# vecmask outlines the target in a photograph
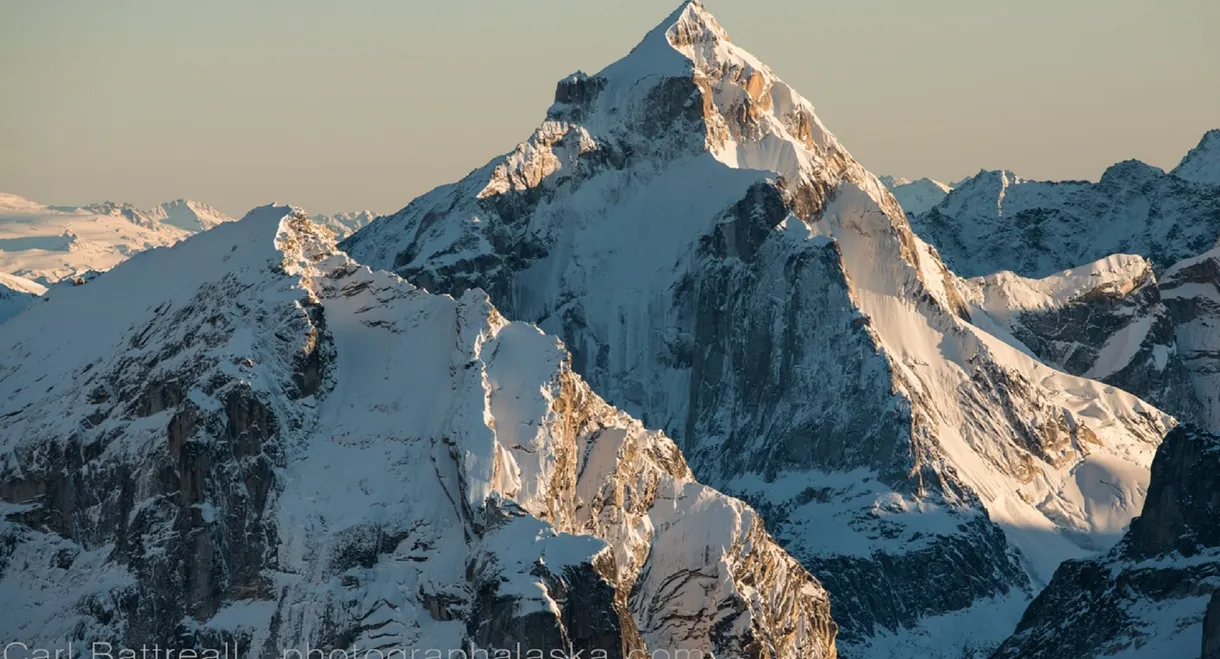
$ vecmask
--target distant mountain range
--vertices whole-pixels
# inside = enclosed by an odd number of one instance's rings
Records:
[[[138,252],[155,247],[169,246],[195,233],[208,230],[233,219],[207,204],[181,199],[161,204],[151,209],[141,209],[129,204],[108,201],[80,206],[49,206],[14,195],[0,193],[0,272],[32,280],[45,287],[64,279],[90,271],[104,271]],[[377,216],[370,211],[314,216],[315,220],[329,228],[341,239],[367,224]]]
[[[978,276],[968,282],[973,317],[996,325],[995,333],[1055,368],[1112,384],[1153,403],[1188,425],[1172,432],[1158,451],[1144,508],[1119,545],[1099,557],[1065,563],[1023,616],[1016,632],[997,652],[996,658],[1220,657],[1220,484],[1213,478],[1220,428],[1220,130],[1212,130],[1170,172],[1133,160],[1110,166],[1097,182],[1029,182],[1008,171],[982,172],[957,186],[937,205],[913,217],[915,231],[932,243],[954,271]]]
[[[186,200],[165,203],[151,210],[140,210],[128,204],[105,202],[81,207],[47,206],[14,195],[0,194],[0,272],[20,276],[48,286],[64,278],[91,270],[106,270],[137,252],[154,247],[171,245],[192,234],[232,219],[207,206]]]
[[[913,181],[906,179],[889,176],[880,176],[879,180],[888,188],[900,205],[909,215],[922,213],[936,205],[945,198],[952,189],[951,185],[930,179],[924,178]]]

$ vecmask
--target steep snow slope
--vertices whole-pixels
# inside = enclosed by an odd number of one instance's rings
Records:
[[[1053,366],[1110,383],[1151,401],[1179,418],[1220,432],[1220,381],[1217,376],[1215,329],[1220,325],[1214,245],[1220,237],[1220,179],[1209,177],[1220,150],[1220,131],[1210,131],[1170,175],[1132,160],[1111,167],[1098,184],[1083,182],[1048,183],[1023,181],[1006,172],[984,172],[953,191],[940,205],[915,219],[916,231],[936,244],[954,267],[966,273],[988,273],[974,282],[985,299],[978,303],[1028,349]],[[1037,281],[1000,269],[1045,276]],[[1044,274],[1052,268],[1075,266],[1059,273]],[[1125,251],[1131,255],[1105,255]]]
[[[637,650],[686,648],[725,658],[835,657],[834,630],[824,589],[769,538],[756,514],[743,504],[695,482],[673,442],[603,402],[571,370],[561,345],[532,326],[508,322],[475,290],[458,298],[427,294],[389,273],[369,271],[335,250],[330,233],[289,207],[265,207],[167,249],[145,251],[83,287],[65,287],[0,328],[0,447],[0,591],[6,596],[0,634],[41,648],[60,647],[69,639],[180,648],[237,643],[244,657],[278,655],[286,649],[536,649],[565,656],[624,657]]]
[[[24,309],[38,297],[46,292],[46,288],[38,283],[17,276],[0,273],[0,323],[4,322]]]
[[[1135,255],[1114,255],[1096,262],[1037,280],[1028,279],[1007,271],[968,281],[963,288],[976,324],[994,322],[997,336],[1011,335],[1011,344],[1034,355],[1046,363],[1067,372],[1101,380],[1142,397],[1183,420],[1205,424],[1208,415],[1192,381],[1192,362],[1179,349],[1175,333],[1175,319],[1186,316],[1173,310],[1178,306],[1164,298],[1150,262]]]
[[[878,178],[888,188],[905,212],[909,215],[917,215],[925,212],[942,201],[952,189],[950,185],[927,178],[922,178],[915,181],[899,178],[887,177],[883,176]]]
[[[205,204],[183,200],[165,203],[150,211],[136,209],[130,205],[107,202],[81,207],[49,207],[11,195],[0,195],[0,271],[28,278],[48,286],[61,279],[90,270],[107,270],[135,253],[153,247],[168,246],[196,232],[208,229],[231,219]]]
[[[1220,185],[1220,129],[1214,129],[1207,132],[1197,146],[1189,152],[1171,173],[1180,178],[1197,183],[1207,185]]]
[[[481,286],[506,314],[562,336],[573,353],[573,366],[608,400],[674,435],[700,478],[752,501],[782,544],[828,585],[846,657],[959,657],[967,650],[987,651],[1011,631],[1023,604],[1064,559],[1106,549],[1140,507],[1155,446],[1172,420],[1151,406],[1106,385],[1055,371],[971,323],[961,284],[913,233],[895,199],[826,130],[807,101],[737,45],[698,2],[686,2],[623,59],[590,76],[579,72],[560,82],[543,126],[513,152],[369,225],[342,244],[357,260],[393,270],[429,289],[456,294]]]
[[[964,276],[980,276],[1007,270],[1029,277],[1043,277],[1120,253],[1137,254],[1148,258],[1158,271],[1210,248],[1220,237],[1220,185],[1208,185],[1201,173],[1188,180],[1179,176],[1181,172],[1202,171],[1218,141],[1210,132],[1200,145],[1172,175],[1133,159],[1109,167],[1097,184],[1085,181],[1049,182],[1024,180],[1008,171],[984,171],[956,187],[940,204],[913,219],[913,227],[920,237],[934,245],[953,271]]]
[[[1091,659],[1102,657],[1129,659],[1155,659],[1209,657],[1207,632],[1204,615],[1220,593],[1220,497],[1220,437],[1180,427],[1168,434],[1154,461],[1148,495],[1142,514],[1133,524],[1120,543],[1104,557],[1065,563],[1027,611],[1016,632],[995,655],[996,659]]]

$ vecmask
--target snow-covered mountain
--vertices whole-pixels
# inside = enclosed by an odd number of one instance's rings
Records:
[[[344,212],[331,215],[311,215],[311,220],[328,228],[340,239],[345,238],[370,223],[379,216],[375,213],[368,210],[354,212]]]
[[[1102,380],[1153,402],[1180,419],[1220,433],[1220,361],[1220,267],[1220,251],[1213,247],[1220,238],[1220,179],[1208,178],[1220,146],[1220,131],[1210,131],[1170,174],[1131,160],[1108,169],[1100,183],[1076,182],[1054,183],[1023,181],[1006,172],[984,172],[954,191],[938,206],[914,219],[917,232],[931,240],[963,272],[987,274],[973,281],[977,305],[1043,361],[1072,373]],[[1075,266],[1037,279],[1025,278],[1065,264]]]
[[[171,245],[196,232],[206,230],[231,219],[210,206],[187,200],[168,202],[150,210],[140,210],[128,204],[105,202],[79,207],[47,206],[13,195],[1,194],[0,199],[0,272],[21,276],[48,286],[64,278],[91,270],[105,271],[140,250]]]
[[[0,272],[0,324],[19,313],[40,296],[46,292],[46,287],[24,278]]]
[[[975,290],[947,271],[934,250],[916,237],[896,200],[820,123],[811,104],[740,47],[698,2],[687,1],[626,56],[594,75],[578,73],[560,81],[545,123],[514,151],[370,224],[341,245],[358,261],[394,271],[432,291],[461,295],[478,286],[511,318],[530,321],[563,338],[573,355],[573,368],[609,401],[675,437],[699,479],[751,501],[781,544],[827,585],[841,632],[840,649],[846,657],[959,657],[986,652],[1009,634],[1030,599],[1063,560],[1106,551],[1141,507],[1154,449],[1174,420],[1147,403],[1105,384],[1056,371],[1016,346],[996,322],[975,325],[965,296]]]
[[[1197,183],[1207,185],[1220,185],[1220,129],[1214,129],[1207,132],[1197,146],[1189,152],[1171,173],[1180,178]]]
[[[890,191],[903,209],[909,215],[917,215],[925,212],[941,202],[952,189],[950,185],[927,178],[923,178],[913,181],[900,177],[882,176],[878,178]]]
[[[193,233],[210,229],[219,224],[234,219],[208,205],[184,199],[178,200],[163,203],[152,209],[145,210],[139,209],[128,203],[121,203],[106,201],[79,207],[52,207],[62,212],[81,212],[125,218],[138,225],[150,227],[165,224]]]
[[[1193,309],[1176,301],[1178,294],[1168,295],[1159,283],[1150,262],[1140,256],[1120,254],[1040,279],[1028,279],[1007,271],[970,280],[964,288],[975,323],[994,322],[996,336],[1010,335],[1010,343],[1058,369],[1106,382],[1138,395],[1183,420],[1207,425],[1209,403],[1198,395],[1200,378],[1206,379],[1214,366],[1201,357],[1207,350],[1188,351],[1180,347],[1176,335],[1176,324],[1191,322],[1188,318],[1209,322],[1201,306]]]
[[[453,297],[429,294],[386,272],[371,272],[335,250],[331,233],[292,208],[269,206],[172,246],[137,255],[83,287],[67,287],[0,327],[0,457],[0,590],[5,596],[0,634],[40,648],[60,647],[70,639],[179,648],[237,643],[243,657],[277,656],[287,649],[516,648],[568,652],[562,656],[624,657],[640,649],[696,649],[715,657],[833,658],[835,630],[822,586],[773,542],[750,507],[695,482],[675,443],[600,400],[572,370],[562,345],[533,326],[505,321],[479,291]]]
[[[1105,656],[1124,659],[1213,658],[1220,652],[1220,501],[1220,436],[1180,427],[1167,435],[1154,460],[1145,508],[1118,545],[1102,557],[1065,563],[1023,616],[1017,632],[995,653],[995,659],[1092,659]]]
[[[1144,255],[1158,271],[1211,248],[1220,238],[1220,175],[1215,163],[1220,162],[1220,131],[1211,131],[1171,174],[1133,159],[1110,166],[1097,183],[1082,181],[1049,182],[1025,180],[1009,171],[984,171],[954,188],[941,203],[913,219],[916,234],[933,245],[956,274],[973,277],[1009,270],[1028,277],[1043,277],[1122,253]]]
[[[1034,282],[1006,272],[977,279],[984,309],[1043,361],[1072,372],[1113,384],[1152,402],[1180,419],[1220,433],[1220,247],[1168,267],[1158,278],[1150,261],[1135,255],[1119,255]],[[1031,287],[1039,291],[1035,296],[1026,293]]]

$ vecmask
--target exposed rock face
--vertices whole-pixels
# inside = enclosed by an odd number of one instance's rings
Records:
[[[1184,421],[1216,432],[1220,429],[1220,247],[1172,265],[1157,277],[1147,259],[1132,255],[1117,255],[1035,281],[1007,271],[970,280],[963,287],[963,295],[970,301],[973,316],[998,324],[1011,334],[1013,345],[1029,350],[1046,363],[1077,375],[1099,379],[1150,401]]]
[[[1220,432],[1220,248],[1215,248],[1197,257],[1185,260],[1168,269],[1161,278],[1160,292],[1173,324],[1176,352],[1187,370],[1200,408],[1197,417],[1198,423],[1214,432]]]
[[[1029,277],[1043,277],[1120,253],[1142,255],[1159,270],[1211,248],[1220,237],[1220,180],[1188,180],[1132,159],[1109,167],[1097,184],[1085,181],[1048,182],[1024,180],[1008,171],[984,171],[955,188],[941,203],[912,220],[915,231],[937,249],[954,272],[964,276],[981,276],[1007,270]],[[1205,136],[1204,143],[1217,140]]]
[[[1157,454],[1144,510],[1118,545],[1104,557],[1064,563],[1026,612],[1015,634],[996,652],[996,658],[1067,659],[1118,656],[1126,658],[1192,657],[1198,654],[1202,635],[1206,655],[1214,633],[1214,618],[1205,621],[1205,613],[1220,588],[1220,453],[1220,436],[1181,427],[1169,433]]]
[[[329,233],[290,208],[267,207],[173,247],[139,255],[82,288],[59,289],[54,298],[0,327],[0,342],[13,348],[0,370],[0,589],[6,600],[0,635],[54,648],[79,638],[122,646],[207,647],[236,643],[243,657],[277,657],[286,649],[535,649],[575,656],[628,657],[633,650],[692,649],[709,656],[759,659],[837,656],[827,594],[808,572],[774,543],[751,508],[694,481],[677,445],[599,399],[571,369],[563,347],[530,325],[506,322],[478,290],[455,299],[426,293],[387,272],[374,273],[335,251]]]
[[[913,233],[897,201],[823,127],[809,103],[738,46],[697,2],[687,2],[624,58],[594,75],[578,73],[560,82],[545,123],[513,152],[369,225],[342,244],[357,260],[400,273],[423,287],[456,295],[481,287],[509,317],[533,322],[563,338],[573,355],[573,368],[608,400],[675,436],[699,477],[752,502],[784,546],[806,566],[831,581],[846,656],[961,656],[971,641],[987,650],[1005,636],[1034,590],[1047,580],[1060,560],[1107,548],[1139,508],[1154,448],[1172,420],[1149,405],[1109,387],[1054,371],[971,323],[963,286]],[[1104,489],[1078,474],[1096,475],[1117,487]]]
[[[1039,280],[1027,279],[1008,271],[970,280],[964,288],[972,307],[972,317],[991,319],[1012,334],[1018,347],[1025,347],[1044,362],[1069,373],[1094,378],[1129,391],[1175,415],[1178,419],[1207,426],[1208,410],[1194,382],[1198,370],[1181,349],[1176,338],[1176,323],[1188,316],[1176,301],[1164,300],[1150,262],[1134,255],[1116,255]]]
[[[1215,659],[1220,658],[1220,591],[1212,597],[1204,619],[1202,659]]]

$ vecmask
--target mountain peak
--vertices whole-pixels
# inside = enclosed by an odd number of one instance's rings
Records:
[[[1164,171],[1159,168],[1135,159],[1128,159],[1109,166],[1101,176],[1100,183],[1110,185],[1129,183],[1137,185],[1164,176]]]
[[[968,609],[990,617],[983,599],[1020,598],[1051,576],[1058,561],[1106,546],[1140,505],[1134,478],[1122,477],[1121,497],[1081,492],[1072,471],[1096,445],[1127,474],[1145,473],[1168,418],[1113,389],[1057,373],[972,322],[962,292],[971,292],[912,231],[900,203],[823,127],[810,103],[738,44],[696,3],[686,3],[650,32],[630,54],[594,75],[577,74],[561,82],[546,121],[513,152],[367,226],[341,244],[353,259],[455,297],[475,288],[487,291],[507,318],[528,319],[572,348],[573,369],[605,396],[677,437],[695,473],[784,514],[769,521],[811,571],[838,579],[843,644],[858,650],[892,630],[916,628],[922,619]],[[1001,216],[1001,190],[1016,179],[1008,172],[990,172],[972,183]],[[852,500],[843,506],[797,494],[810,482],[839,484]],[[894,650],[854,656],[930,656],[913,637]],[[884,531],[853,525],[881,507],[893,512]],[[902,585],[873,587],[892,565],[904,565]],[[1094,409],[1109,409],[1122,426],[1099,426]],[[1025,528],[1046,529],[1053,549],[1030,536]],[[943,196],[945,187],[924,179],[915,186]],[[967,557],[942,567],[927,567],[946,556]],[[1106,520],[1089,510],[1116,511]],[[990,628],[1009,630],[1007,617]]]
[[[878,179],[888,188],[897,200],[904,211],[909,214],[916,215],[923,213],[940,203],[953,188],[942,182],[925,177],[912,181],[903,177],[882,176]]]
[[[598,77],[624,82],[633,81],[653,76],[674,77],[689,75],[692,71],[692,64],[699,64],[692,49],[697,45],[713,47],[731,42],[727,33],[713,16],[697,0],[687,0],[651,30],[645,36],[625,57],[611,64],[598,73]]]
[[[176,200],[163,203],[158,207],[159,213],[155,212],[160,220],[183,229],[194,232],[207,230],[217,225],[233,219],[208,204],[193,201],[188,199],[181,198]]]
[[[1205,133],[1198,144],[1188,153],[1171,173],[1180,178],[1197,183],[1212,185],[1220,185],[1220,129],[1211,129]]]
[[[676,48],[688,43],[715,41],[731,41],[728,34],[711,13],[697,0],[685,0],[657,29],[664,28],[666,38]]]
[[[41,204],[17,195],[0,192],[0,211],[7,212],[18,212],[23,213],[44,211],[47,208]]]
[[[697,2],[686,2],[653,29],[628,54],[591,76],[579,72],[559,82],[546,122],[499,167],[492,166],[490,183],[480,192],[483,198],[529,187],[545,177],[564,178],[583,161],[597,160],[592,154],[615,161],[627,156],[670,160],[707,154],[732,168],[766,172],[787,181],[819,181],[833,186],[848,178],[857,182],[879,200],[885,195],[881,184],[858,164],[816,116],[813,105],[752,54],[730,40],[724,28]]]

